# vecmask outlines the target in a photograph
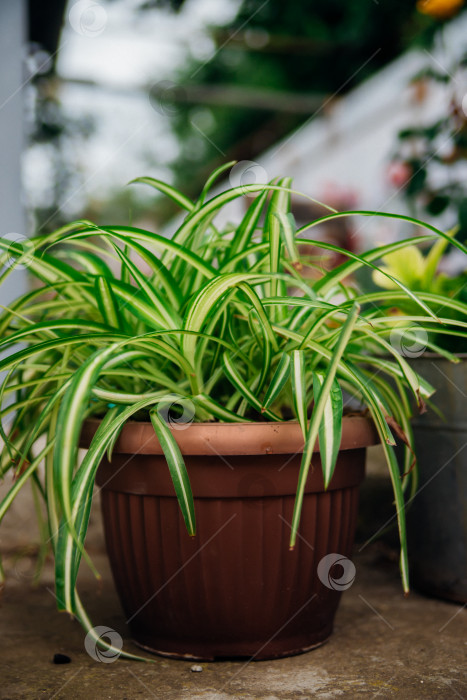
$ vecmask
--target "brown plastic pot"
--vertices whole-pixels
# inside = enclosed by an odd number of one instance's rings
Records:
[[[307,483],[297,544],[293,552],[289,550],[290,527],[303,442],[298,423],[193,424],[184,430],[173,430],[185,459],[195,499],[197,535],[193,538],[188,537],[162,451],[150,423],[127,422],[116,444],[111,463],[104,460],[98,472],[107,547],[116,585],[134,641],[149,651],[173,657],[211,660],[217,658],[252,657],[259,660],[301,653],[323,643],[332,632],[333,620],[342,590],[349,587],[355,570],[347,561],[352,549],[357,514],[358,486],[364,475],[365,447],[378,442],[372,423],[363,417],[345,417],[341,448],[331,485],[325,493],[319,456],[315,453]],[[84,428],[82,444],[87,446],[99,423],[90,420]],[[329,554],[338,554],[342,565],[332,563],[335,558],[322,559]]]

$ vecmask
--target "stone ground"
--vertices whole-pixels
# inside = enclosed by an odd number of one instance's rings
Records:
[[[151,698],[167,700],[225,700],[245,698],[284,700],[315,698],[399,698],[408,699],[467,698],[467,680],[465,672],[467,612],[459,606],[413,594],[405,600],[401,593],[396,566],[374,545],[354,558],[357,570],[357,581],[342,597],[333,635],[327,644],[309,653],[282,660],[255,662],[219,662],[201,663],[202,672],[190,671],[194,663],[153,657],[154,664],[146,664],[119,660],[112,663],[99,663],[85,652],[81,628],[65,615],[57,613],[49,570],[40,586],[31,590],[26,558],[16,565],[16,575],[10,579],[4,594],[0,611],[0,697],[4,699],[73,699],[77,700]],[[125,648],[139,653],[126,635],[124,620],[114,591],[105,557],[101,555],[97,560],[104,578],[101,590],[96,593],[96,584],[88,577],[83,581],[82,589],[93,619],[120,632],[125,640]],[[72,659],[68,665],[56,665],[51,662],[56,653],[66,654]]]
[[[405,599],[402,594],[394,549],[383,543],[355,547],[356,582],[344,594],[337,614],[334,633],[327,644],[309,653],[281,660],[256,662],[213,662],[200,664],[202,672],[192,672],[193,662],[152,657],[153,663],[149,664],[120,660],[110,663],[97,662],[85,651],[82,629],[64,614],[56,612],[50,561],[38,586],[31,587],[33,560],[28,556],[19,556],[30,536],[31,509],[23,502],[7,521],[0,543],[7,575],[6,587],[0,600],[0,699],[27,699],[120,700],[137,698],[165,700],[231,700],[252,698],[262,700],[286,700],[316,698],[400,698],[404,700],[450,698],[467,698],[466,654],[467,650],[467,611],[459,605],[423,597],[414,591]],[[86,573],[82,576],[80,590],[94,623],[110,626],[123,636],[125,649],[138,653],[128,636],[102,545],[99,519],[95,514],[90,543],[91,552],[104,578],[100,586]],[[57,652],[71,657],[67,665],[54,665],[53,658]]]

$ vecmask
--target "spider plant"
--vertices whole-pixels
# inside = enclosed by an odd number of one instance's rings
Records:
[[[148,177],[137,180],[174,199],[185,215],[172,238],[129,226],[100,226],[80,220],[52,233],[32,238],[27,249],[0,238],[0,283],[19,265],[26,264],[41,285],[12,302],[0,315],[2,435],[5,444],[0,465],[3,477],[11,471],[14,482],[0,505],[0,521],[22,487],[29,481],[46,504],[49,541],[55,558],[56,595],[59,609],[74,614],[91,634],[92,628],[75,586],[82,557],[92,566],[84,547],[96,472],[103,455],[109,454],[126,420],[150,420],[162,445],[188,532],[196,534],[195,512],[189,479],[180,450],[164,414],[168,401],[193,406],[195,421],[300,421],[304,442],[290,541],[292,548],[297,538],[305,484],[315,442],[319,440],[325,486],[330,484],[340,443],[345,392],[363,401],[378,430],[392,480],[401,546],[400,565],[404,590],[408,590],[404,501],[416,485],[416,470],[411,468],[410,395],[421,410],[433,390],[389,343],[391,331],[402,319],[388,316],[386,308],[402,297],[410,299],[418,311],[402,320],[446,332],[465,334],[466,323],[437,317],[433,309],[439,307],[440,298],[427,292],[415,293],[382,268],[382,272],[395,286],[394,290],[363,295],[351,280],[360,267],[376,270],[379,258],[414,243],[410,238],[357,255],[310,237],[310,230],[325,221],[344,216],[393,216],[366,211],[350,212],[324,211],[323,217],[297,230],[290,212],[291,178],[276,179],[267,185],[245,185],[211,196],[212,183],[233,164],[227,163],[212,174],[197,201],[192,201],[169,185]],[[251,201],[239,225],[220,230],[215,217],[229,202],[249,194]],[[344,253],[348,260],[332,271],[323,271],[314,257],[299,254],[298,244]],[[83,461],[77,461],[82,423],[92,416],[102,419]],[[406,469],[401,473],[392,448],[398,435],[406,442]],[[427,232],[416,240],[420,244],[447,235],[434,227],[419,223]],[[442,299],[443,305],[465,315],[466,306],[452,299]],[[305,265],[314,268],[314,279],[301,276]],[[454,239],[453,244],[465,252],[466,248]]]

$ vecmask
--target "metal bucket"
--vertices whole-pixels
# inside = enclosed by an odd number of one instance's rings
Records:
[[[413,585],[422,592],[460,602],[467,602],[467,371],[467,355],[462,355],[460,364],[454,364],[437,355],[426,353],[421,357],[411,360],[412,367],[430,382],[437,390],[432,400],[445,416],[445,422],[430,409],[427,413],[415,417],[413,423],[415,444],[420,472],[420,482],[407,516],[409,557]]]

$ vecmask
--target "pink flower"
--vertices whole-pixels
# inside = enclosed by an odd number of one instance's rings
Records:
[[[396,160],[390,163],[387,170],[387,179],[390,184],[397,189],[405,187],[413,174],[413,170],[410,164],[404,161]]]

